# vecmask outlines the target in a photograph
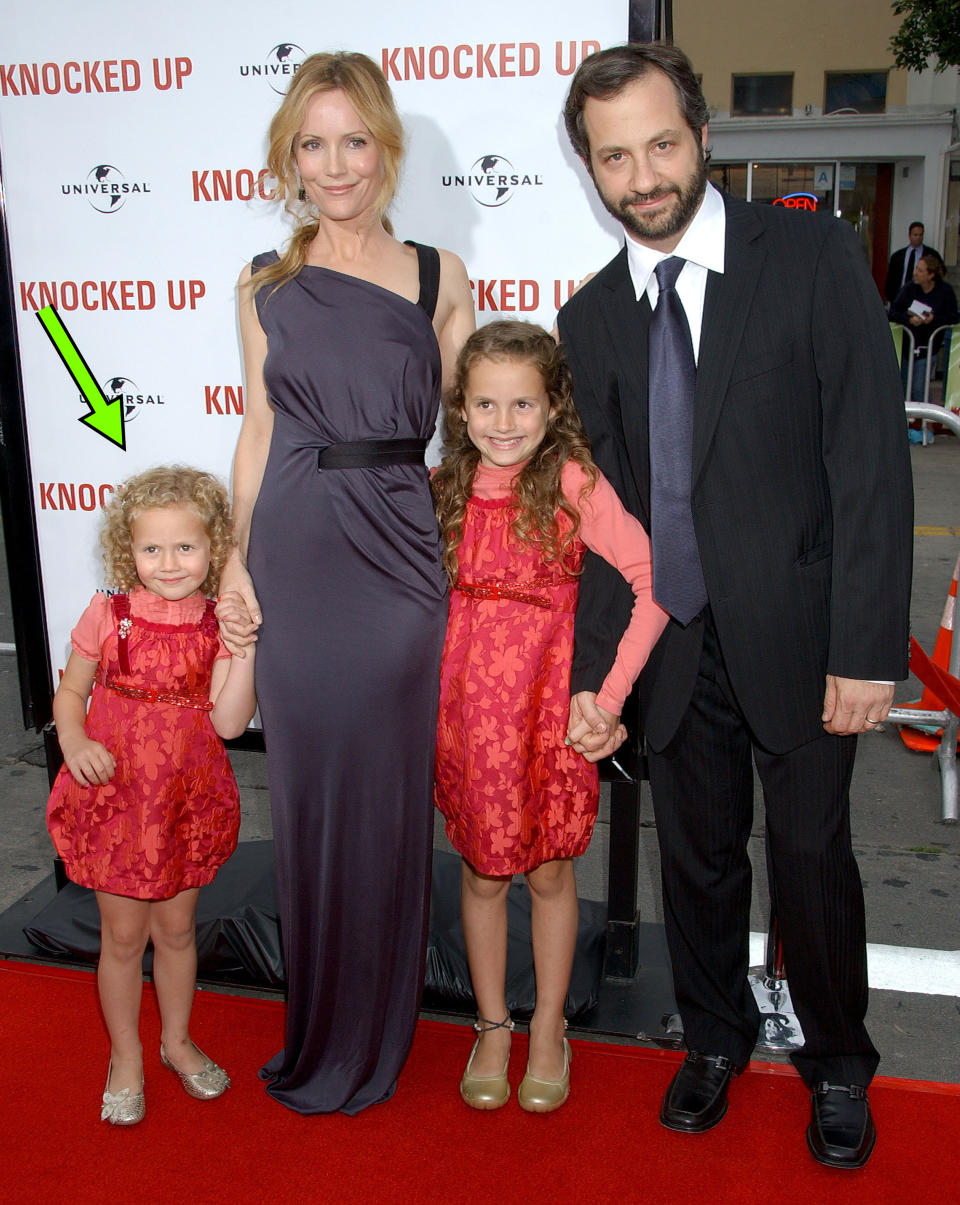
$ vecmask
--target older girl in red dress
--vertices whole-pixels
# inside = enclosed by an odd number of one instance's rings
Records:
[[[221,738],[240,736],[255,711],[252,646],[243,658],[231,658],[221,643],[211,600],[232,541],[229,506],[223,485],[208,473],[177,466],[143,473],[121,486],[107,507],[101,539],[109,583],[129,593],[96,594],[71,635],[72,650],[52,707],[65,763],[54,784],[47,809],[48,827],[71,880],[95,890],[101,919],[101,951],[98,968],[100,1001],[111,1042],[111,1058],[100,1118],[116,1125],[133,1125],[144,1118],[143,1062],[138,1030],[142,958],[148,937],[154,945],[153,977],[162,1019],[160,1061],[179,1076],[186,1093],[203,1100],[219,1096],[230,1084],[227,1074],[198,1050],[188,1034],[196,971],[194,923],[199,887],[211,881],[236,846],[240,798]]]
[[[441,675],[435,798],[462,863],[462,920],[478,1015],[476,1040],[460,1084],[466,1104],[485,1110],[507,1103],[511,1021],[505,1004],[506,898],[512,874],[524,873],[530,890],[537,1000],[530,1026],[530,1059],[517,1096],[522,1109],[547,1113],[563,1104],[569,1092],[570,1047],[564,1036],[564,1010],[577,931],[577,897],[572,859],[585,851],[592,834],[598,803],[597,768],[566,744],[574,619],[581,562],[587,547],[603,556],[629,580],[636,594],[633,615],[598,700],[610,732],[619,727],[619,711],[667,619],[652,599],[649,540],[593,464],[571,397],[569,374],[554,339],[536,325],[505,321],[484,326],[466,341],[459,359],[455,383],[445,403],[445,458],[433,481],[452,593]]]

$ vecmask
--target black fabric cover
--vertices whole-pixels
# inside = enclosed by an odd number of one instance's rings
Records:
[[[277,921],[272,851],[272,842],[242,842],[211,884],[200,889],[197,913],[198,976],[268,987],[283,986],[284,978]],[[70,883],[23,928],[29,941],[52,956],[71,961],[97,963],[100,937],[99,915],[93,891]],[[152,955],[148,948],[144,967],[151,967]]]
[[[199,892],[197,931],[199,977],[271,988],[285,985],[275,897],[272,842],[242,842],[214,881]],[[434,851],[430,933],[426,961],[424,1003],[430,1007],[473,1012],[474,1004],[460,921],[460,858],[447,852]],[[93,891],[70,883],[23,928],[28,941],[53,958],[95,964],[99,954],[99,916]],[[535,987],[530,940],[530,896],[525,884],[519,879],[512,884],[508,896],[507,1000],[510,1011],[522,1016],[534,1010]],[[600,902],[581,900],[577,946],[566,1013],[573,1017],[596,1005],[602,972],[606,907]],[[152,962],[149,949],[144,962],[148,970]]]
[[[470,1011],[475,1009],[460,919],[460,857],[450,853],[434,851],[430,933],[428,942],[425,981],[424,1004],[431,1007]],[[511,885],[508,895],[508,932],[506,998],[510,1012],[521,1017],[533,1012],[536,996],[531,944],[530,895],[525,883],[518,877]],[[606,908],[603,903],[580,899],[576,949],[566,1007],[567,1017],[573,1017],[593,1007],[597,1002],[603,967]]]

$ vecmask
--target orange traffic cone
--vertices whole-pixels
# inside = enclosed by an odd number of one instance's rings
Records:
[[[958,580],[960,573],[960,557],[958,557],[953,574],[931,660],[945,671],[949,667],[955,623]],[[900,737],[907,747],[915,751],[931,752],[939,747],[942,730],[930,725],[919,724],[915,727],[899,726]],[[925,686],[920,700],[898,705],[903,708],[930,711],[944,710],[945,704],[931,689]]]

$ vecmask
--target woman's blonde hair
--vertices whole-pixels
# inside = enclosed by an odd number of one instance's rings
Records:
[[[362,53],[339,51],[311,55],[300,65],[270,125],[267,165],[276,181],[275,197],[295,219],[295,230],[285,250],[276,263],[258,271],[252,278],[254,291],[270,283],[280,284],[295,275],[305,263],[307,248],[317,234],[320,222],[303,206],[295,158],[296,140],[302,129],[309,103],[319,93],[338,90],[343,92],[373,136],[381,156],[383,179],[375,207],[388,234],[393,232],[386,213],[396,190],[404,146],[403,129],[386,78],[374,61]]]
[[[189,507],[197,513],[211,542],[209,571],[201,587],[201,593],[212,596],[218,590],[220,573],[234,543],[230,506],[225,486],[212,474],[184,466],[175,465],[155,468],[132,477],[118,487],[105,508],[100,540],[103,553],[107,584],[122,590],[130,590],[139,584],[132,547],[132,522],[145,511],[169,507]]]
[[[444,546],[443,563],[452,584],[458,577],[457,549],[462,540],[465,515],[480,454],[469,437],[463,411],[471,369],[481,360],[521,363],[535,368],[542,378],[551,408],[543,441],[513,481],[514,501],[518,512],[512,527],[518,538],[538,548],[545,559],[563,563],[574,544],[579,528],[579,511],[564,498],[560,474],[566,461],[576,461],[589,477],[583,493],[590,492],[598,474],[590,454],[589,445],[573,404],[570,373],[561,348],[547,331],[529,322],[504,320],[491,323],[475,331],[464,344],[457,361],[453,382],[443,401],[444,460],[431,481]],[[566,516],[568,523],[558,523],[558,511]]]

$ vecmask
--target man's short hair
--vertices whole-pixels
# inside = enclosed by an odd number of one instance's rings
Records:
[[[589,164],[590,154],[588,141],[583,122],[583,111],[587,98],[612,99],[631,83],[644,77],[652,70],[661,70],[673,83],[684,119],[699,141],[702,126],[707,124],[709,115],[702,91],[689,60],[682,50],[669,44],[656,42],[644,44],[631,43],[599,51],[587,57],[581,64],[573,78],[564,109],[565,126],[574,151]]]
[[[925,232],[925,227],[923,222],[915,221],[911,222],[908,228],[908,234],[914,230],[919,228],[921,232]]]

